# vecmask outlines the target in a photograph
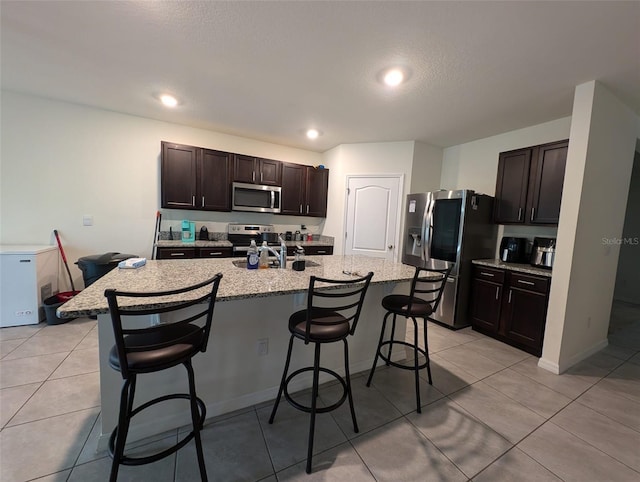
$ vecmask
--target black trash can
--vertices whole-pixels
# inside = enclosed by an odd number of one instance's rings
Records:
[[[82,272],[85,288],[87,287],[116,267],[120,261],[138,256],[131,254],[123,254],[116,252],[108,252],[108,253],[97,255],[92,255],[79,258],[76,263]]]

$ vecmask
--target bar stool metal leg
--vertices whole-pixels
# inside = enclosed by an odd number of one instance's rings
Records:
[[[383,321],[379,339],[378,347],[377,347],[373,363],[366,385],[369,388],[377,365],[377,361],[380,355],[380,351],[383,343],[387,319],[391,314],[391,312],[387,312],[383,319]]]
[[[269,424],[273,424],[277,409],[286,384],[286,380],[289,368],[291,357],[294,338],[293,334],[290,338],[288,350],[283,373],[277,397],[268,422]]]
[[[414,317],[410,317],[414,325],[414,364],[415,386],[417,405],[417,412],[421,414],[421,405],[419,385],[419,351],[418,342],[419,338],[417,321]]]
[[[190,360],[187,360],[184,364],[188,373],[189,391],[193,430],[195,441],[197,457],[201,478],[202,482],[207,482],[208,480],[204,458],[203,450],[200,431],[203,425],[206,413],[200,414],[198,407],[195,385],[195,379],[192,365]]]
[[[348,344],[346,339],[344,339],[344,350],[345,372],[345,378],[347,386],[347,391],[350,407],[354,429],[355,434],[359,432],[359,429],[357,424],[354,406],[351,386],[349,368],[348,348]]]
[[[424,336],[424,343],[427,368],[428,377],[428,381],[429,385],[433,385],[432,380],[430,365],[430,359],[428,349],[427,326],[427,320],[423,318]]]
[[[136,376],[132,375],[129,379],[124,379],[121,394],[118,421],[118,425],[112,434],[109,441],[109,449],[112,453],[112,463],[109,482],[116,482],[120,464],[123,457],[125,444],[130,422],[130,415],[132,411],[136,380]]]
[[[320,344],[315,342],[313,374],[312,397],[311,403],[310,420],[310,424],[308,442],[308,449],[306,469],[307,474],[311,474],[314,434],[318,392],[319,380]]]

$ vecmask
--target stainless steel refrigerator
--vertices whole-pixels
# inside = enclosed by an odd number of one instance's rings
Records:
[[[405,209],[405,225],[402,258],[402,262],[413,266],[440,267],[449,263],[455,264],[447,281],[441,302],[437,311],[432,317],[436,321],[455,330],[469,325],[467,314],[471,284],[471,259],[494,258],[496,246],[497,228],[492,221],[493,197],[477,193],[471,190],[462,190],[450,191],[442,190],[432,192],[413,194],[408,194]]]

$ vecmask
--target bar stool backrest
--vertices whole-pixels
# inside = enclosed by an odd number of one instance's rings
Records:
[[[366,276],[354,279],[344,280],[335,280],[311,276],[308,290],[307,305],[307,319],[305,333],[305,343],[309,343],[309,337],[314,318],[321,318],[327,315],[322,321],[324,325],[332,323],[329,313],[336,313],[344,318],[336,319],[335,324],[347,321],[350,325],[349,335],[354,334],[362,308],[365,296],[374,273],[370,271]]]
[[[178,344],[182,341],[192,343],[197,340],[200,352],[206,351],[217,292],[223,274],[219,273],[213,277],[199,283],[178,289],[153,292],[130,292],[111,289],[104,290],[107,298],[113,327],[121,374],[125,378],[130,377],[126,354],[160,349]],[[128,320],[124,325],[122,316],[133,317],[174,312],[169,322],[150,326]],[[131,335],[144,335],[145,343],[138,346],[131,343],[125,344],[125,337]],[[137,309],[130,299],[144,298],[151,308]],[[198,331],[175,330],[178,326],[188,324],[198,326]],[[177,313],[178,311],[197,305],[199,309],[194,313],[192,309],[185,313]],[[181,338],[171,337],[171,333],[182,332]],[[147,342],[154,339],[153,343]]]
[[[417,267],[411,284],[410,297],[410,302],[407,310],[411,313],[412,304],[418,300],[429,303],[433,312],[435,312],[441,300],[446,281],[453,267],[453,263],[449,263],[447,268],[431,268]]]

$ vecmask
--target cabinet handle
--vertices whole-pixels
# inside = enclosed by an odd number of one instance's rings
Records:
[[[206,206],[205,205],[205,196],[202,196],[202,207]]]
[[[192,206],[195,207],[195,195],[193,195],[192,198]]]
[[[529,220],[534,221],[535,207],[533,207],[531,211],[531,219]]]
[[[252,174],[252,182],[255,182],[255,171],[253,171]]]
[[[508,301],[509,305],[511,303],[512,291],[510,288],[509,293]]]
[[[490,277],[494,277],[495,275],[491,273],[486,272],[482,272],[479,274]]]
[[[169,254],[171,255],[169,256],[183,256],[186,254],[183,252],[174,252]]]
[[[533,286],[536,284],[533,282],[522,280],[517,280],[518,283],[524,284],[528,285]]]
[[[210,252],[209,255],[212,256],[218,256],[222,255],[222,252]]]
[[[299,211],[301,215],[303,212],[303,206],[301,203],[300,206]]]
[[[261,171],[260,176],[260,182],[262,185],[263,181],[263,174]]]
[[[307,204],[306,207],[306,214],[309,214],[309,204]]]
[[[518,211],[518,221],[522,220],[521,219],[522,213],[522,208],[520,207]]]
[[[496,286],[496,292],[495,299],[498,300],[499,298],[499,291],[500,287],[498,286]]]
[[[317,254],[326,254],[326,250],[317,250]]]

